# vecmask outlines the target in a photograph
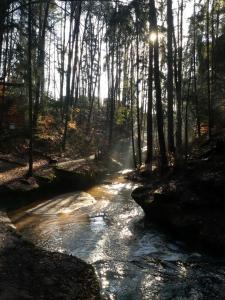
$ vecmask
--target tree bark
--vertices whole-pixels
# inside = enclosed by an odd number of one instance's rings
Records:
[[[32,176],[33,174],[33,108],[32,89],[32,13],[31,0],[29,0],[28,13],[28,67],[27,71],[28,81],[28,87],[29,107],[29,165],[28,176]]]
[[[167,99],[167,104],[168,136],[168,151],[172,153],[176,152],[175,151],[174,142],[174,130],[173,109],[173,52],[172,48],[173,40],[173,23],[172,4],[172,0],[167,0]]]
[[[149,0],[150,18],[150,25],[152,29],[156,34],[156,39],[154,43],[153,50],[154,48],[154,78],[156,93],[156,112],[157,124],[158,136],[160,152],[160,167],[162,171],[166,168],[168,164],[167,160],[166,151],[164,132],[163,123],[163,113],[161,95],[161,84],[160,80],[159,63],[159,47],[158,34],[157,19],[156,14],[155,1],[153,0]]]

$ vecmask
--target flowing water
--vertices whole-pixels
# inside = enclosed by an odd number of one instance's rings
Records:
[[[107,299],[132,300],[183,299],[225,299],[225,261],[188,251],[182,243],[171,239],[152,226],[145,228],[142,209],[131,199],[130,194],[135,185],[122,177],[125,171],[121,164],[121,172],[107,175],[101,183],[84,192],[77,192],[61,195],[47,201],[41,201],[13,212],[10,216],[18,229],[25,237],[44,249],[68,253],[78,257],[93,265],[100,281],[103,293]]]

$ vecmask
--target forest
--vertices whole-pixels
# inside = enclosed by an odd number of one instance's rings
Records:
[[[141,299],[223,299],[225,234],[224,206],[225,163],[225,0],[0,0],[0,235],[3,239],[0,243],[0,299]],[[203,280],[207,272],[209,281]]]

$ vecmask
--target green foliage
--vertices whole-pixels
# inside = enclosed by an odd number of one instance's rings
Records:
[[[121,126],[125,125],[129,123],[131,118],[130,109],[130,108],[123,106],[121,106],[117,109],[116,114],[116,124],[120,126]]]

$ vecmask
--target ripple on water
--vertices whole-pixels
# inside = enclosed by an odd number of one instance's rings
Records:
[[[107,177],[107,182],[91,188],[86,193],[81,192],[62,195],[16,212],[12,217],[18,229],[29,239],[41,247],[54,251],[65,252],[79,257],[93,264],[100,279],[103,292],[109,299],[128,300],[151,300],[161,299],[193,300],[198,299],[220,300],[224,299],[223,291],[225,284],[225,262],[209,258],[197,253],[189,253],[181,243],[171,240],[154,228],[144,228],[142,220],[143,212],[137,204],[129,198],[133,187],[132,183],[125,181],[120,175],[115,178]]]

